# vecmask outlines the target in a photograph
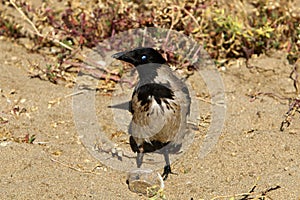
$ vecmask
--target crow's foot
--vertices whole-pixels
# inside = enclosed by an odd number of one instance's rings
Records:
[[[163,180],[165,181],[168,177],[169,174],[173,174],[177,175],[177,174],[172,172],[171,169],[170,165],[166,165],[164,168],[164,170],[162,176]]]

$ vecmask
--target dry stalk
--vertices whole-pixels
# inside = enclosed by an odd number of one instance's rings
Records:
[[[22,16],[33,28],[35,32],[35,34],[39,36],[40,37],[53,41],[53,42],[58,44],[67,49],[73,51],[73,48],[67,45],[52,37],[53,38],[48,38],[41,33],[40,32],[35,25],[26,15],[22,10],[21,8],[16,5],[14,0],[10,0],[10,2],[13,6]]]

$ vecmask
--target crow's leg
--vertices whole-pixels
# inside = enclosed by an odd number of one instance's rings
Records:
[[[143,160],[144,152],[143,146],[142,145],[138,145],[136,142],[136,141],[133,136],[130,136],[129,140],[130,142],[130,146],[133,152],[136,152],[137,154],[136,160],[137,168],[140,168],[142,164]]]
[[[169,174],[175,174],[177,173],[173,173],[171,170],[169,155],[168,151],[167,151],[163,153],[165,160],[166,164],[164,168],[163,175],[162,173],[163,180],[166,180],[167,179]]]
[[[137,155],[136,161],[138,169],[139,168],[140,168],[142,164],[143,160],[144,153],[142,152],[138,152]]]

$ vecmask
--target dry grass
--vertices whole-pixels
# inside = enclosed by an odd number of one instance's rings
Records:
[[[23,1],[2,1],[3,7],[0,11],[0,35],[17,40],[24,37],[30,38],[30,51],[41,51],[56,46],[55,52],[51,48],[48,52],[57,58],[58,65],[53,68],[60,68],[65,61],[74,57],[79,50],[84,47],[91,48],[97,46],[101,41],[118,33],[132,28],[149,27],[158,27],[176,30],[194,38],[203,45],[213,59],[220,65],[226,64],[231,59],[242,57],[248,59],[253,54],[267,53],[272,50],[282,50],[286,51],[290,62],[294,62],[299,58],[300,38],[300,7],[289,1],[271,1],[267,0],[245,1],[234,0],[229,3],[225,1],[215,1],[209,0],[205,1],[193,0],[178,1],[174,0],[158,1],[147,1],[143,4],[138,1],[118,1],[100,2],[96,1],[85,4],[75,1],[54,6],[51,1],[45,1],[41,6],[35,7]],[[19,10],[15,15],[8,14],[13,10]],[[29,25],[25,26],[24,21]]]

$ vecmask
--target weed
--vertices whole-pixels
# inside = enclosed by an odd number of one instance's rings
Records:
[[[68,60],[83,61],[76,56],[75,50],[83,48],[93,48],[106,38],[113,36],[117,33],[134,28],[153,26],[173,29],[194,37],[199,42],[203,44],[218,66],[226,64],[231,59],[242,57],[249,59],[251,55],[265,53],[273,49],[284,50],[288,53],[287,57],[292,64],[299,58],[300,40],[300,16],[292,2],[284,1],[280,3],[264,0],[259,0],[252,2],[233,1],[232,3],[211,0],[203,1],[194,0],[190,1],[186,0],[181,2],[170,0],[162,2],[154,1],[142,4],[137,1],[115,1],[95,4],[84,9],[76,3],[69,2],[59,10],[55,10],[46,2],[36,8],[23,1],[10,1],[34,28],[35,34],[26,34],[35,44],[34,51],[59,45],[60,50],[51,53],[56,57],[58,65],[51,65],[56,69],[64,70],[63,64]],[[17,38],[25,36],[17,22],[4,20],[4,14],[0,12],[0,33],[6,37]],[[57,83],[50,73],[46,75],[52,83]]]

